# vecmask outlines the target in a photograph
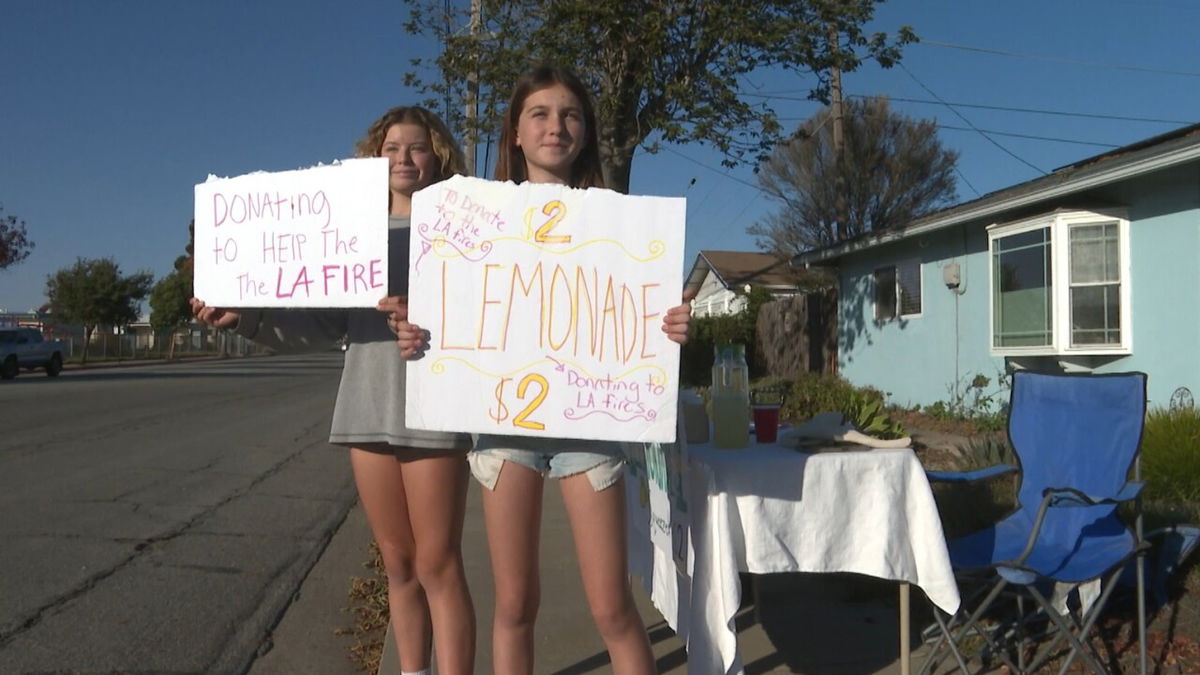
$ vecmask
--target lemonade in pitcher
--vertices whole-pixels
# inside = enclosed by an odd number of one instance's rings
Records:
[[[718,448],[729,449],[745,448],[748,444],[749,426],[749,387],[748,368],[745,358],[743,345],[732,345],[721,350],[714,362],[712,388],[712,414],[714,429],[714,443]]]

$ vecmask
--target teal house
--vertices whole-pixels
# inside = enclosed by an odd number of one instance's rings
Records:
[[[888,393],[890,402],[902,405],[926,405],[963,396],[977,375],[988,377],[994,387],[1000,374],[1021,368],[1047,372],[1110,372],[1136,370],[1147,372],[1151,408],[1200,396],[1200,125],[1193,125],[1078,162],[1050,174],[923,217],[906,225],[795,256],[793,266],[834,266],[839,282],[837,345],[839,373],[855,385],[870,385]]]

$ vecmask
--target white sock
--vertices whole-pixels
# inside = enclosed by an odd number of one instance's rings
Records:
[[[401,671],[401,675],[432,675],[432,669],[428,667],[418,671]]]

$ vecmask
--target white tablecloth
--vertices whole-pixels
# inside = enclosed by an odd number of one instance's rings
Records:
[[[775,446],[755,446],[735,452],[691,445],[686,475],[691,535],[686,573],[642,534],[646,526],[639,522],[639,481],[630,479],[630,572],[642,577],[656,606],[687,645],[689,673],[742,673],[733,620],[740,601],[739,572],[850,572],[915,584],[939,607],[951,615],[958,609],[959,599],[936,506],[924,470],[910,449],[842,451],[805,454]]]

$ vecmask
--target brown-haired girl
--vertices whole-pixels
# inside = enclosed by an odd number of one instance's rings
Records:
[[[470,456],[472,474],[484,486],[483,501],[496,593],[492,639],[494,672],[506,675],[533,673],[534,625],[540,599],[538,561],[544,478],[558,478],[571,526],[585,592],[594,621],[605,643],[615,674],[654,673],[655,665],[646,632],[634,603],[628,577],[624,487],[622,477],[624,458],[618,443],[567,439],[480,435]],[[589,93],[575,75],[561,68],[541,67],[519,78],[504,118],[495,177],[499,180],[559,184],[574,187],[603,187],[594,110]],[[663,329],[673,341],[684,343],[690,319],[690,306],[683,304],[665,311]],[[402,352],[409,356],[423,349],[427,341],[419,326],[406,322],[398,334]]]

